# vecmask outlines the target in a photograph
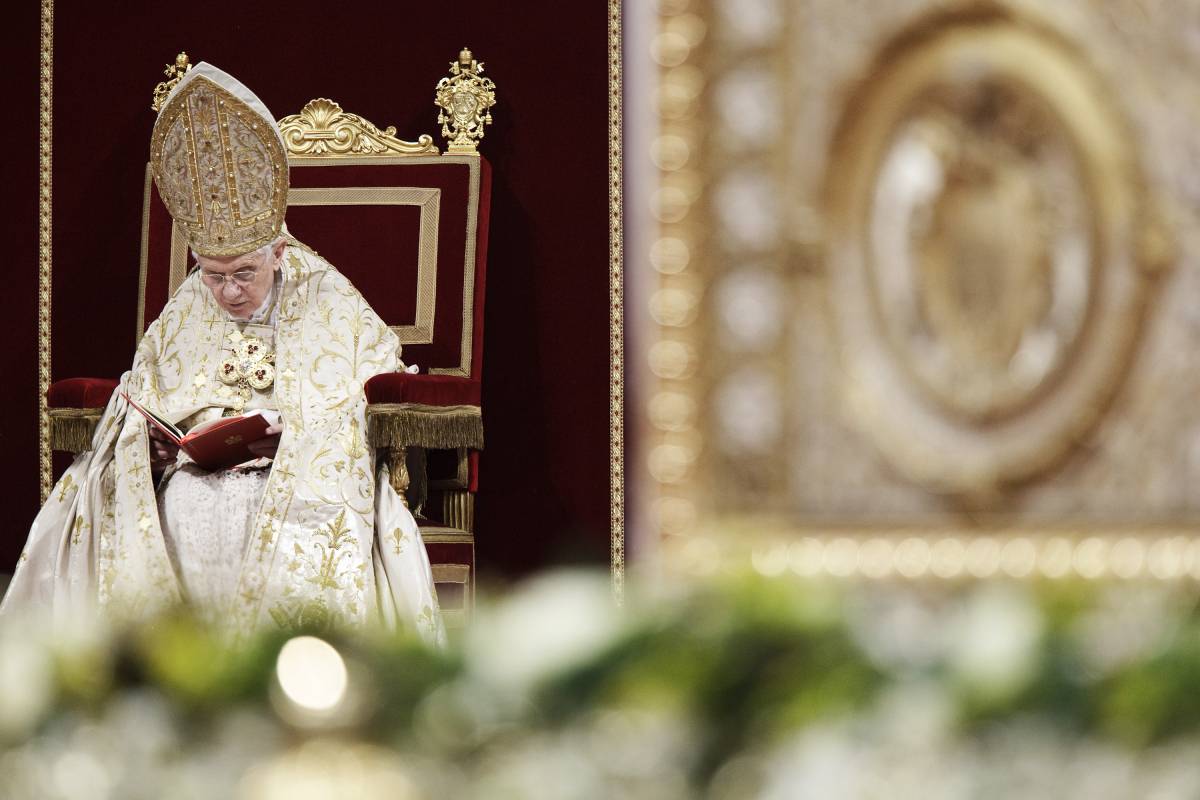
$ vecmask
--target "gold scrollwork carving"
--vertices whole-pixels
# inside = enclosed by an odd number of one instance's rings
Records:
[[[493,123],[489,109],[495,105],[495,85],[491,79],[483,77],[484,63],[475,60],[472,53],[467,47],[460,51],[457,61],[450,64],[450,75],[441,79],[436,88],[435,104],[439,107],[438,122],[442,126],[441,134],[450,140],[447,152],[477,154],[477,141],[484,137],[484,126]]]
[[[360,116],[346,112],[334,101],[319,97],[306,104],[300,113],[279,119],[278,125],[290,156],[335,156],[381,154],[420,155],[440,153],[429,134],[422,134],[415,143],[395,138],[396,128],[392,126],[382,129]]]
[[[159,83],[154,89],[151,109],[156,113],[160,111],[172,89],[180,82],[192,66],[186,52],[181,52],[177,55],[174,63],[166,65],[164,70],[167,80]]]

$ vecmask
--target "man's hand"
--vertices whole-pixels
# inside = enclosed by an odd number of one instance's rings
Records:
[[[164,433],[153,425],[148,425],[151,468],[153,472],[160,472],[175,462],[180,447]]]
[[[255,456],[274,459],[277,451],[283,429],[283,424],[281,421],[279,424],[268,427],[265,436],[248,444],[248,448]]]

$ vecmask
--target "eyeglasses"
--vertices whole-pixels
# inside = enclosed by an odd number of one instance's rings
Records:
[[[201,280],[210,288],[216,290],[222,289],[226,281],[230,280],[240,287],[250,286],[254,281],[258,272],[258,268],[244,268],[227,275],[220,273],[208,272],[201,270]]]

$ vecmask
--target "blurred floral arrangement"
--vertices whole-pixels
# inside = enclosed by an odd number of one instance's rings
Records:
[[[478,610],[471,626],[444,652],[379,632],[272,632],[231,650],[219,634],[180,614],[125,631],[83,621],[51,637],[33,620],[9,621],[0,631],[0,798],[653,798],[1133,798],[1200,797],[1200,619],[1191,585],[1159,583],[810,583],[742,576],[630,594],[623,609],[614,606],[605,575],[558,572],[539,577]]]

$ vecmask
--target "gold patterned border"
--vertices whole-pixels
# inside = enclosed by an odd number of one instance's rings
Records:
[[[622,146],[623,118],[622,93],[623,89],[622,56],[623,41],[621,0],[609,0],[608,42],[609,114],[609,184],[610,236],[609,247],[610,339],[610,486],[611,518],[610,565],[613,590],[618,603],[623,602],[625,569],[624,502],[624,353],[623,258],[623,157]]]
[[[145,298],[148,273],[149,230],[151,191],[153,183],[153,172],[148,162],[144,171],[144,180],[142,209],[137,308],[137,325],[134,340],[139,342],[145,329]],[[174,248],[172,242],[172,253]]]
[[[685,574],[704,574],[748,568],[769,577],[792,575],[804,578],[939,580],[1036,579],[1129,580],[1200,580],[1200,540],[1195,527],[1178,521],[1139,527],[1101,524],[989,526],[978,530],[951,526],[880,525],[869,528],[810,527],[797,528],[777,519],[740,517],[720,520],[699,528],[687,541],[674,541],[668,561]]]
[[[651,385],[642,413],[647,423],[648,446],[642,449],[645,473],[649,476],[646,539],[664,553],[690,538],[697,523],[703,437],[699,426],[701,353],[706,345],[700,319],[707,254],[700,188],[705,179],[700,164],[706,147],[704,122],[701,117],[704,99],[703,60],[695,22],[708,6],[684,0],[659,4],[649,55],[652,60],[649,75],[656,82],[652,142],[648,156],[654,167],[654,191],[650,201],[653,229],[650,246],[640,256],[646,258],[655,272],[649,291],[647,314],[652,323],[647,359]]]
[[[51,290],[52,268],[52,128],[54,0],[42,0],[40,27],[40,116],[39,133],[39,256],[38,305],[38,405],[40,501],[44,503],[52,487],[52,471],[47,393],[50,384],[51,364]]]

